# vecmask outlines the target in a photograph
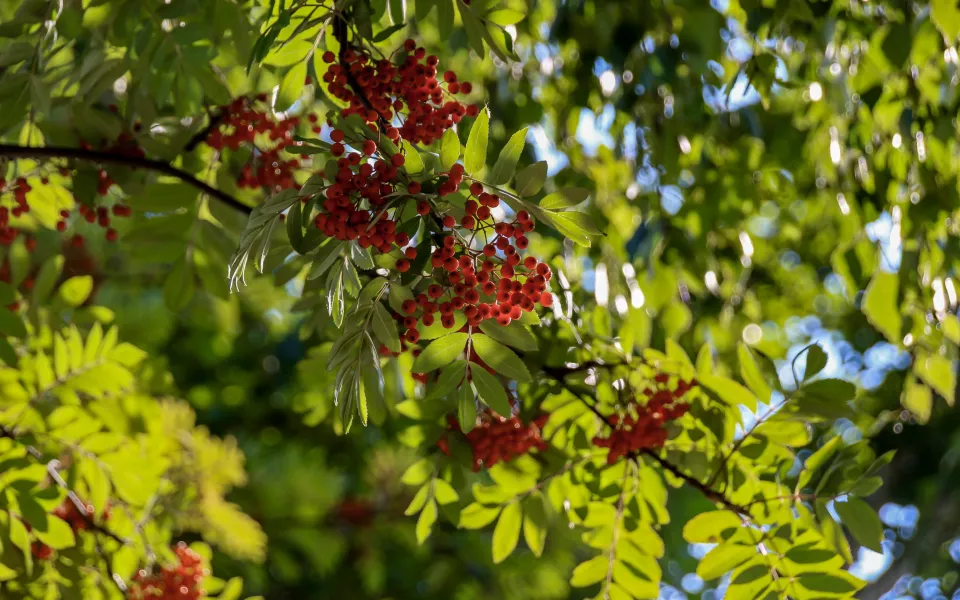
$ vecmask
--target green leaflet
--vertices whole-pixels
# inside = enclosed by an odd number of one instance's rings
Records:
[[[453,362],[464,350],[469,336],[465,333],[453,333],[440,338],[434,341],[423,350],[412,366],[412,371],[424,373],[435,370]]]
[[[519,539],[523,516],[521,502],[515,501],[507,505],[501,513],[493,532],[492,547],[493,562],[497,564],[506,559],[514,551]]]
[[[502,148],[498,157],[490,172],[488,180],[495,185],[501,185],[506,183],[513,178],[519,159],[524,147],[526,135],[528,128],[523,128],[511,136],[506,145]]]
[[[483,361],[497,372],[511,379],[522,382],[531,381],[531,376],[526,367],[516,354],[504,345],[483,334],[474,334],[472,343],[475,351]]]
[[[470,130],[466,146],[464,157],[464,166],[467,174],[474,175],[478,174],[485,166],[487,150],[489,119],[489,114],[487,109],[483,107]]]

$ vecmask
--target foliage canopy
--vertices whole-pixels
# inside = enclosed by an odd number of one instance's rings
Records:
[[[686,587],[732,599],[874,597],[889,580],[865,588],[864,551],[890,555],[896,538],[876,512],[885,501],[945,502],[950,485],[911,498],[890,490],[930,475],[904,471],[957,449],[932,441],[955,433],[960,196],[957,85],[960,12],[955,2],[754,1],[540,2],[486,0],[169,0],[29,0],[0,4],[0,589],[4,598],[239,598],[244,592],[315,597],[317,586],[358,597],[658,598]],[[911,571],[940,577],[948,568],[934,550],[956,534],[956,518],[900,560]],[[447,566],[411,581],[429,563]],[[900,435],[913,441],[896,457]]]

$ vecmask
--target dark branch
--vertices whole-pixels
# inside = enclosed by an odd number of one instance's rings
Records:
[[[749,517],[749,512],[746,507],[741,506],[731,501],[722,493],[712,488],[711,484],[704,483],[692,476],[681,471],[678,466],[661,457],[651,449],[643,449],[631,454],[632,457],[645,456],[653,460],[663,469],[697,490],[708,499],[739,515]],[[597,366],[604,366],[597,363],[585,363],[576,367],[568,369],[564,367],[543,367],[542,372],[549,377],[557,381],[568,389],[579,400],[610,428],[614,427],[607,416],[603,415],[595,405],[585,400],[582,395],[569,388],[563,379],[565,375],[579,372],[585,369]]]
[[[65,490],[69,499],[74,505],[90,530],[100,533],[125,546],[129,541],[95,521],[87,507],[79,497],[68,485],[58,471],[62,466],[59,460],[55,459],[47,460],[42,452],[33,446],[22,441],[12,429],[0,425],[0,438],[6,438],[24,447],[27,453],[38,462],[45,464],[48,475],[58,486]]]
[[[730,501],[721,493],[690,475],[684,473],[674,464],[661,457],[651,449],[643,449],[638,452],[638,455],[647,456],[656,462],[665,470],[677,477],[681,479],[687,484],[701,492],[706,498],[721,505],[725,508],[737,514],[749,517],[749,513],[746,508]]]
[[[185,171],[159,160],[119,154],[111,152],[68,147],[31,147],[7,144],[0,144],[0,157],[13,158],[44,159],[64,158],[106,164],[112,164],[149,170],[174,177],[210,196],[248,215],[253,208],[241,202],[232,196],[213,187]]]
[[[208,124],[192,136],[184,147],[184,152],[190,152],[205,140],[214,129],[218,127],[225,116],[227,111],[222,109],[216,113],[208,110]]]

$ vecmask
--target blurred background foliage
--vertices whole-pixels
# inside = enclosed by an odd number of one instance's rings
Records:
[[[960,559],[960,415],[952,409],[960,328],[956,317],[958,241],[957,42],[960,14],[954,2],[717,0],[711,1],[533,0],[511,3],[529,15],[515,26],[517,63],[478,59],[461,28],[443,37],[431,19],[413,20],[409,32],[466,80],[482,84],[491,113],[491,153],[519,128],[530,125],[525,161],[546,160],[557,187],[578,184],[594,191],[589,208],[605,236],[587,250],[545,230],[530,248],[564,273],[572,295],[595,331],[612,331],[611,315],[655,348],[674,338],[691,354],[708,343],[721,365],[735,365],[737,342],[745,342],[773,357],[787,380],[790,360],[809,342],[821,342],[829,357],[826,373],[858,382],[857,417],[830,425],[847,440],[869,437],[876,452],[899,451],[873,501],[887,529],[882,555],[860,547],[854,571],[871,582],[861,598],[946,598],[955,593]],[[574,534],[553,531],[542,559],[522,549],[496,568],[490,562],[488,533],[438,528],[422,547],[416,541],[414,521],[402,515],[413,491],[399,482],[414,456],[402,443],[402,421],[341,434],[329,420],[328,374],[302,337],[303,314],[292,310],[300,285],[257,278],[240,294],[197,293],[179,315],[164,309],[162,281],[145,258],[91,249],[110,276],[98,287],[97,302],[113,309],[126,339],[147,350],[158,371],[173,374],[155,385],[182,393],[214,435],[235,435],[248,460],[249,483],[229,497],[262,524],[269,540],[267,559],[261,566],[214,555],[214,570],[222,579],[241,574],[249,592],[272,598],[575,598],[566,581],[579,557]],[[662,598],[722,598],[692,573],[704,549],[684,543],[678,527],[667,526]],[[221,54],[217,60],[239,72],[256,33],[238,26],[225,30],[237,55]],[[680,489],[669,497],[674,524],[709,507],[695,492]],[[255,72],[256,89],[270,89],[279,79],[268,69]],[[924,370],[939,356],[949,371],[935,377]]]

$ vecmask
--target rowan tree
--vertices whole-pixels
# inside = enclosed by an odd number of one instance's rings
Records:
[[[459,597],[658,598],[680,585],[675,552],[686,543],[702,551],[691,565],[699,589],[729,599],[862,597],[854,551],[893,552],[873,497],[896,456],[886,435],[949,417],[955,394],[960,324],[957,317],[958,212],[957,61],[960,9],[952,2],[626,2],[542,3],[490,0],[168,0],[27,0],[0,5],[0,565],[3,598],[240,598],[246,588],[271,598],[290,545],[310,554],[318,572],[340,561],[361,566],[364,595],[391,594],[385,563],[420,559],[390,555],[383,531],[403,513],[417,544],[440,549],[437,539],[467,540],[521,587],[460,587]],[[188,385],[190,369],[219,368],[222,398],[252,394],[253,378],[226,360],[246,336],[279,339],[283,331],[303,349],[284,422],[211,430],[210,386]],[[286,477],[246,435],[296,436],[303,424],[342,437],[354,492],[318,464],[315,479]],[[254,496],[270,484],[281,503],[251,499],[243,449],[254,448]],[[452,595],[445,585],[425,578],[409,597]],[[297,522],[274,539],[275,514],[288,509]],[[563,573],[533,583],[540,559]],[[473,559],[459,555],[450,568],[460,574]],[[262,369],[277,373],[284,365],[271,354]]]

